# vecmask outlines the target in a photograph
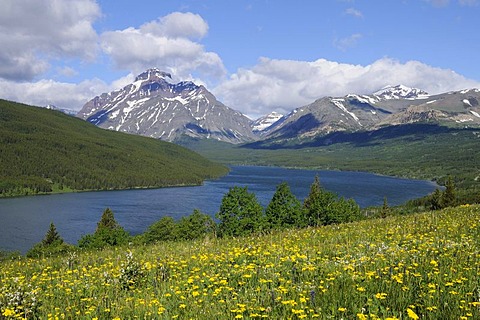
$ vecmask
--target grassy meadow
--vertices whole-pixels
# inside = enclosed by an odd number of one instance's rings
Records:
[[[26,258],[10,259],[0,262],[0,318],[9,319],[258,319],[459,319],[480,319],[480,206],[464,206],[414,215],[395,216],[346,224],[296,230],[276,231],[270,234],[226,239],[211,238],[200,241],[155,244],[150,246],[135,246],[97,251],[71,253],[67,256],[31,260]]]

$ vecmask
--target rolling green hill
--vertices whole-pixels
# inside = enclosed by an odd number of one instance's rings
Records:
[[[101,129],[81,120],[56,111],[0,100],[0,196],[8,196],[76,190],[102,190],[201,184],[204,179],[217,177],[227,173],[228,168],[214,163],[183,147],[153,139]]]

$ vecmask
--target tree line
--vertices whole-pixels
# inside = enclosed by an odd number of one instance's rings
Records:
[[[218,177],[228,173],[228,168],[206,159],[194,152],[180,146],[155,139],[101,129],[80,119],[65,115],[60,112],[20,104],[0,99],[0,197],[78,190],[99,190],[126,189],[138,187],[160,187],[176,185],[199,185],[205,179]]]
[[[209,237],[239,237],[254,233],[264,233],[276,230],[295,228],[315,227],[356,221],[365,218],[356,202],[352,199],[346,199],[326,190],[321,186],[319,177],[315,176],[308,195],[302,203],[295,196],[286,182],[280,183],[267,207],[263,208],[257,199],[255,194],[248,191],[247,187],[234,186],[223,196],[219,210],[215,215],[216,221],[209,215],[203,213],[196,209],[191,214],[176,221],[170,216],[163,217],[148,227],[144,233],[133,237],[118,224],[111,209],[105,209],[94,233],[85,235],[79,240],[77,246],[82,249],[99,249],[109,246],[125,245],[129,243],[142,244],[148,244],[161,241],[185,241]],[[34,257],[63,253],[73,250],[75,247],[65,243],[58,233],[52,222],[44,239],[27,252],[27,256]],[[437,190],[432,194],[421,200],[423,206],[431,210],[436,210],[457,205],[455,186],[453,180],[449,178],[443,191]],[[384,202],[377,217],[385,218],[392,211],[384,197]]]
[[[321,186],[317,175],[310,188],[310,192],[302,204],[291,191],[287,183],[283,182],[279,184],[268,206],[264,209],[257,199],[255,194],[248,191],[247,187],[236,186],[229,189],[222,199],[219,211],[215,214],[217,222],[209,215],[203,213],[196,209],[191,214],[176,221],[170,216],[163,217],[148,227],[146,231],[142,234],[132,237],[117,222],[111,209],[105,209],[94,233],[85,235],[78,241],[78,247],[85,249],[97,249],[109,246],[123,245],[132,242],[140,244],[146,244],[161,241],[179,241],[192,240],[208,236],[217,237],[235,237],[247,235],[252,233],[291,228],[303,228],[309,226],[319,226],[338,223],[350,222],[361,219],[360,208],[353,199],[346,199],[326,190]],[[75,248],[63,242],[52,222],[44,239],[27,252],[27,256],[34,257],[65,252]]]

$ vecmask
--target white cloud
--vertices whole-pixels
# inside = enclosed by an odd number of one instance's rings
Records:
[[[75,110],[79,110],[84,104],[95,96],[112,90],[112,86],[108,85],[104,82],[98,79],[86,80],[76,84],[59,82],[44,79],[36,82],[24,82],[20,83],[7,80],[0,80],[0,98],[38,106],[54,105],[61,108],[65,108]]]
[[[99,6],[92,0],[73,0],[69,1],[51,0],[3,0],[0,12],[0,42],[2,46],[0,53],[0,78],[16,80],[30,80],[48,69],[50,59],[65,57],[72,57],[90,60],[96,56],[97,50],[97,35],[92,24],[101,14]]]
[[[127,70],[136,74],[150,67],[156,67],[169,72],[180,79],[191,78],[193,74],[199,74],[206,78],[213,78],[218,79],[224,76],[226,72],[221,58],[215,52],[207,52],[202,45],[191,39],[204,37],[208,29],[208,25],[200,16],[189,13],[180,13],[176,12],[151,22],[146,23],[139,28],[128,28],[123,30],[109,31],[102,34],[101,38],[103,51],[110,56],[118,68]]]
[[[354,8],[350,8],[346,9],[345,13],[349,15],[351,15],[358,18],[362,18],[364,17],[362,12]]]
[[[227,80],[213,90],[219,99],[227,105],[244,113],[254,118],[268,113],[274,110],[285,113],[293,109],[310,103],[319,98],[326,96],[342,96],[350,93],[369,94],[387,85],[402,84],[423,89],[432,94],[475,87],[480,87],[480,83],[466,78],[450,70],[433,67],[417,61],[409,61],[404,63],[388,58],[382,58],[367,66],[339,63],[322,59],[310,62],[304,61],[278,60],[263,58],[252,69],[240,69]]]
[[[141,26],[140,30],[144,33],[150,33],[158,36],[174,38],[178,38],[199,39],[204,37],[208,31],[208,25],[200,15],[188,12],[186,13],[175,12],[160,18],[158,20],[147,23]]]
[[[340,39],[335,39],[334,42],[334,46],[338,49],[342,51],[345,51],[355,46],[356,46],[357,42],[362,38],[361,34],[356,33],[348,37]]]

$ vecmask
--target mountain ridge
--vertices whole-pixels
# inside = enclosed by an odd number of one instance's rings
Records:
[[[421,89],[400,85],[388,85],[370,94],[361,94],[351,93],[341,97],[322,97],[283,116],[275,112],[253,120],[218,101],[216,97],[203,86],[190,81],[173,82],[171,74],[152,68],[138,75],[133,82],[121,89],[99,95],[88,101],[78,113],[77,116],[102,128],[147,136],[172,142],[181,140],[184,136],[203,139],[212,139],[235,144],[252,142],[264,139],[275,139],[310,138],[340,131],[345,132],[368,131],[391,125],[432,122],[460,126],[480,126],[480,92],[477,88],[432,95]]]
[[[370,95],[348,94],[342,97],[324,97],[316,100],[310,104],[295,109],[269,128],[265,138],[271,139],[310,138],[315,136],[324,135],[339,131],[352,132],[374,130],[386,126],[415,123],[437,123],[458,126],[480,126],[480,89],[470,89],[431,95],[422,90],[401,85],[386,87]]]
[[[119,90],[101,94],[87,102],[79,112],[77,116],[100,127],[108,129],[147,136],[168,141],[173,141],[183,135],[194,137],[205,137],[233,143],[247,142],[256,139],[250,127],[250,120],[242,114],[224,105],[202,85],[197,85],[189,80],[176,83],[166,80],[171,80],[171,75],[156,69],[149,69],[137,76],[134,82]]]

